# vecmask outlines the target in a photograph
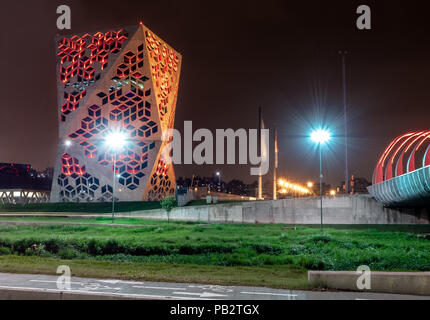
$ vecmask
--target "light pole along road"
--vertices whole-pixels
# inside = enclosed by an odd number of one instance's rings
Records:
[[[323,188],[322,181],[323,183],[322,162],[322,146],[330,141],[331,137],[330,132],[326,130],[320,129],[316,130],[311,133],[311,140],[316,143],[318,144],[319,150],[319,155],[320,177],[320,207],[321,225],[321,229],[323,229]]]
[[[114,223],[115,205],[115,200],[116,178],[116,169],[117,153],[123,148],[127,145],[128,141],[127,137],[125,133],[120,131],[111,131],[105,138],[105,145],[108,150],[113,152],[114,156],[113,167],[113,178],[112,201],[112,223]]]

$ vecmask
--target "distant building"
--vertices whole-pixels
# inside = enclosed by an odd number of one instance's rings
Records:
[[[39,203],[46,202],[49,200],[51,184],[52,184],[52,174],[50,178],[45,174],[39,174],[28,164],[0,163],[0,204],[16,204]]]
[[[195,176],[191,178],[187,178],[179,177],[176,182],[178,187],[193,188],[206,188],[212,192],[218,192],[247,197],[256,197],[257,188],[258,186],[256,181],[250,184],[247,184],[240,180],[234,179],[229,182],[221,181],[219,180],[218,176],[214,175],[213,177],[205,177]]]
[[[48,168],[42,171],[38,172],[37,173],[37,177],[40,178],[44,178],[52,180],[54,175],[54,168]]]
[[[351,178],[349,181],[349,191],[351,195],[358,194],[368,194],[368,190],[367,188],[372,184],[365,178],[359,177],[355,177],[353,174]],[[338,188],[339,190],[337,191],[341,192],[345,192],[345,181],[342,181],[341,186],[342,184],[342,189]]]
[[[0,163],[0,176],[21,177],[25,176],[26,177],[31,176],[36,174],[36,173],[31,167],[31,165],[27,164],[4,163]]]

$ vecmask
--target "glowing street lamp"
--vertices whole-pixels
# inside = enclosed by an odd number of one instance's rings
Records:
[[[319,145],[327,143],[331,138],[331,136],[329,132],[325,130],[320,129],[312,132],[311,136],[311,140],[316,143],[321,144]]]
[[[71,140],[65,140],[64,145],[66,148],[70,147],[72,144]]]
[[[70,139],[66,139],[63,144],[65,148],[65,152],[67,153],[69,148],[71,147],[73,143],[72,142]]]
[[[112,202],[112,223],[114,223],[115,201],[115,193],[116,171],[116,166],[117,152],[118,152],[127,145],[128,141],[126,134],[120,131],[114,131],[105,136],[105,147],[114,152],[113,173],[113,179]]]
[[[280,179],[276,181],[281,188],[279,193],[284,194],[291,193],[295,196],[299,195],[301,196],[306,195],[311,193],[310,190],[300,185],[291,183],[283,179]]]
[[[221,189],[221,176],[220,172],[216,172],[216,176],[217,176],[219,181],[218,182],[219,188],[218,190],[220,193]]]
[[[108,148],[112,150],[116,150],[117,151],[124,147],[127,143],[127,137],[124,132],[118,131],[114,131],[116,132],[112,132],[105,137],[105,143]]]
[[[310,137],[313,142],[318,144],[319,148],[320,173],[320,204],[321,226],[321,230],[323,227],[323,198],[322,181],[323,177],[322,170],[322,145],[327,143],[330,141],[331,137],[330,132],[326,131],[328,130],[319,129],[312,132]]]

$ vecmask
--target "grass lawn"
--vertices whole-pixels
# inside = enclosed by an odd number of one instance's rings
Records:
[[[15,226],[0,224],[0,272],[19,272],[55,274],[56,267],[61,264],[69,264],[75,276],[82,276],[165,281],[209,283],[232,285],[257,285],[281,288],[307,289],[307,270],[356,270],[359,265],[368,265],[372,271],[430,271],[430,240],[418,237],[414,232],[421,232],[426,230],[412,226],[397,226],[404,232],[396,232],[393,226],[373,226],[354,228],[346,226],[321,230],[314,227],[299,227],[295,230],[285,229],[285,225],[225,225],[152,221],[133,219],[116,219],[115,224],[135,225],[135,228],[118,227],[114,228],[103,224],[111,223],[109,218],[88,219],[37,217],[22,218],[2,217],[0,221],[44,222],[44,225],[21,225]],[[46,222],[86,223],[99,225],[46,225]]]
[[[172,264],[162,263],[136,263],[101,261],[77,260],[68,260],[49,258],[9,255],[0,257],[0,272],[19,273],[46,274],[55,275],[58,265],[67,265],[71,268],[72,276],[82,277],[116,279],[164,282],[193,283],[223,285],[236,285],[263,286],[275,288],[302,289],[312,289],[308,284],[306,270],[289,266],[273,266],[251,267],[242,266],[228,267]]]

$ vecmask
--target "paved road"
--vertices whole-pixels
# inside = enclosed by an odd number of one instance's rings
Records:
[[[430,300],[430,297],[411,296],[369,293],[334,292],[319,292],[283,290],[255,287],[233,286],[204,285],[198,284],[168,283],[146,282],[118,280],[79,278],[71,277],[71,293],[98,295],[110,295],[119,298],[148,299],[209,300],[387,300],[421,299]],[[57,277],[46,275],[12,274],[0,273],[0,290],[23,290],[34,294],[46,292],[53,293],[62,291],[57,288]]]

